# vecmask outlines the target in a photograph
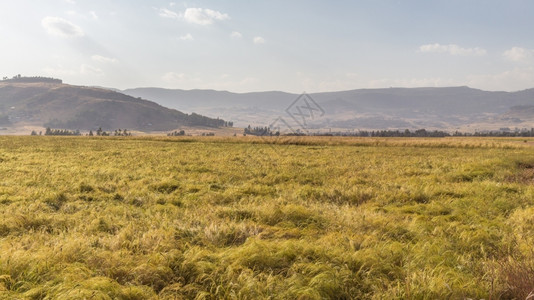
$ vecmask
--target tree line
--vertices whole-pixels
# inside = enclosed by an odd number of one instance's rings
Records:
[[[473,133],[456,131],[452,133],[445,131],[420,129],[413,131],[407,129],[403,131],[395,130],[366,131],[350,132],[315,133],[309,134],[315,136],[343,136],[366,137],[534,137],[534,127],[530,130],[504,131],[501,130],[497,131],[477,131]],[[307,135],[301,133],[298,135]]]
[[[63,80],[47,77],[36,76],[30,77],[22,76],[19,74],[12,77],[13,78],[3,77],[3,81],[13,82],[26,83],[54,83],[61,84]]]
[[[103,128],[99,128],[94,132],[91,130],[85,135],[90,136],[132,136],[131,132],[126,129],[118,129],[113,132],[107,132],[101,129]],[[52,129],[49,127],[47,127],[44,134],[46,136],[81,136],[82,134],[79,130],[57,129]],[[34,136],[38,135],[42,135],[42,130],[38,133],[33,129],[30,135]]]
[[[219,118],[215,119],[200,115],[196,113],[192,113],[189,115],[187,115],[186,120],[187,125],[195,126],[196,125],[211,127],[233,127],[233,122],[220,119]]]
[[[352,132],[308,132],[309,133],[299,130],[281,134],[279,131],[274,131],[267,127],[258,126],[256,127],[251,127],[250,125],[244,129],[244,135],[265,136],[277,136],[281,135],[286,136],[338,136],[361,137],[452,137],[450,136],[459,137],[463,136],[466,137],[534,137],[534,128],[527,130],[526,129],[513,131],[509,130],[487,131],[477,131],[473,133],[456,131],[451,133],[446,131],[436,130],[416,129],[418,130],[379,130],[369,131],[363,130]]]
[[[279,136],[281,132],[277,131],[273,131],[268,127],[267,126],[263,127],[259,126],[260,127],[251,127],[249,124],[244,130],[244,135],[264,136]]]

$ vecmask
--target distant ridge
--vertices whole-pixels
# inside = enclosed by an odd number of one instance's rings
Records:
[[[313,93],[309,95],[326,111],[323,118],[310,120],[309,127],[313,129],[337,128],[350,130],[367,129],[409,129],[430,128],[450,130],[462,129],[469,130],[506,127],[534,127],[528,112],[513,121],[505,115],[514,107],[534,104],[534,88],[516,92],[494,92],[475,89],[465,86],[457,87],[440,87],[361,89],[333,92]],[[290,93],[276,92],[233,93],[225,91],[203,90],[174,90],[158,88],[137,88],[122,91],[126,94],[150,99],[165,106],[186,111],[195,111],[208,116],[235,120],[236,126],[259,125],[267,125],[279,116],[286,116],[285,109],[300,95]],[[517,113],[517,108],[513,110]]]

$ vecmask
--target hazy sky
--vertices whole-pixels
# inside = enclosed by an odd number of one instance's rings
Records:
[[[62,78],[66,83],[121,88],[153,86],[186,89],[213,89],[239,92],[277,90],[299,93],[363,88],[467,85],[474,88],[512,91],[534,87],[534,1],[507,0],[483,1],[470,0],[418,1],[369,0],[337,1],[280,1],[226,0],[212,1],[70,0],[0,0],[0,76],[38,75]]]

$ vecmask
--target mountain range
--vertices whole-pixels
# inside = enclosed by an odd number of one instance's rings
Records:
[[[291,129],[315,131],[333,130],[342,131],[395,129],[428,129],[469,131],[496,130],[510,128],[534,128],[534,89],[512,92],[493,92],[464,87],[359,89],[346,91],[304,94],[295,94],[275,91],[267,92],[238,93],[210,90],[186,90],[155,88],[138,88],[121,91],[107,88],[68,85],[57,79],[37,77],[19,77],[0,81],[0,127],[19,127],[28,125],[70,129],[90,130],[101,127],[106,130],[124,128],[146,132],[168,131],[186,127],[216,128],[231,125],[236,127],[259,126],[285,126]]]
[[[334,129],[346,130],[369,129],[416,129],[425,128],[447,130],[492,130],[504,127],[519,128],[534,128],[534,89],[515,92],[490,92],[463,86],[461,87],[361,89],[335,92],[315,93],[307,95],[324,112],[319,116],[309,116],[305,129]],[[122,91],[123,93],[152,100],[164,106],[188,112],[194,111],[209,116],[232,120],[236,126],[266,126],[278,119],[283,118],[296,126],[291,114],[287,111],[301,95],[281,92],[232,93],[225,91],[203,90],[174,90],[158,88],[137,88]]]

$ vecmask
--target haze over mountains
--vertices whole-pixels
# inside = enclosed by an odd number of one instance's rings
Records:
[[[470,87],[363,89],[336,92],[314,93],[309,95],[324,111],[323,115],[308,118],[307,129],[336,129],[347,130],[370,129],[417,129],[424,128],[431,129],[472,131],[477,130],[498,130],[503,127],[518,128],[534,128],[534,89],[515,92],[492,92],[469,88]],[[273,92],[233,93],[225,91],[203,90],[174,90],[158,88],[138,88],[123,90],[125,94],[152,100],[164,106],[187,112],[194,111],[205,115],[234,121],[235,126],[267,126],[278,118],[291,119],[285,110],[300,96],[296,93]]]
[[[303,98],[296,94],[277,92],[234,93],[225,91],[205,90],[173,90],[158,88],[140,88],[121,91],[102,88],[65,85],[59,80],[37,77],[21,78],[0,81],[0,126],[18,126],[31,125],[58,128],[88,130],[100,127],[110,130],[120,128],[149,132],[174,130],[185,126],[200,127],[222,127],[229,124],[224,120],[233,122],[234,127],[279,125],[283,123],[293,129],[318,132],[327,130],[344,131],[398,129],[426,129],[476,131],[523,128],[534,128],[534,88],[517,92],[490,92],[466,87],[365,89],[311,94]]]

